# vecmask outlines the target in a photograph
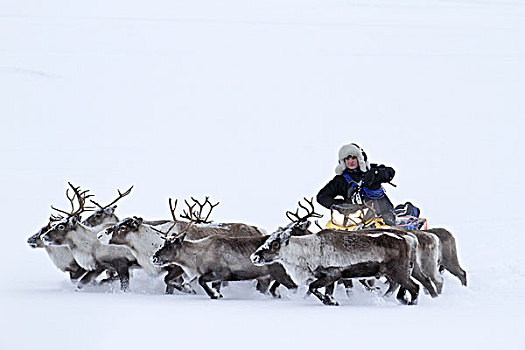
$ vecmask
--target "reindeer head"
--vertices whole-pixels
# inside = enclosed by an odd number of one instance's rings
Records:
[[[66,191],[66,196],[70,202],[71,206],[71,211],[69,212],[51,206],[51,208],[59,212],[67,215],[66,219],[60,215],[56,216],[52,215],[47,226],[43,227],[39,232],[41,231],[40,238],[45,245],[65,245],[66,234],[71,231],[76,229],[80,220],[80,214],[93,208],[85,205],[86,199],[92,196],[87,194],[88,190],[81,191],[80,187],[76,187],[69,183],[68,183],[73,192],[74,193],[70,196],[68,188]],[[75,210],[75,198],[78,204],[78,208]]]
[[[85,225],[89,227],[94,227],[104,223],[112,223],[110,222],[118,223],[119,221],[118,217],[114,213],[117,206],[115,205],[110,207],[104,208],[100,208],[94,211],[95,212],[82,222]]]
[[[126,192],[122,193],[117,189],[118,197],[106,206],[103,206],[93,200],[90,201],[98,207],[98,208],[94,213],[81,223],[87,226],[92,227],[97,226],[103,223],[109,223],[111,222],[118,223],[119,221],[118,217],[114,213],[117,206],[113,205],[122,198],[130,194],[133,187],[132,185]]]
[[[40,236],[51,228],[51,223],[48,223],[48,224],[44,226],[36,233],[30,237],[27,241],[27,242],[31,248],[43,248],[46,246],[45,245],[40,238]]]
[[[163,232],[153,229],[160,233],[165,239],[165,243],[151,258],[152,263],[154,266],[161,267],[173,264],[175,259],[178,257],[184,239],[186,235],[186,231],[191,227],[196,219],[193,210],[195,204],[191,205],[186,201],[189,210],[189,214],[184,213],[190,221],[184,229],[172,236],[168,236],[171,230],[175,227],[176,221],[175,208],[177,204],[177,200],[173,206],[170,197],[169,204],[171,213],[174,223],[166,232]]]
[[[40,238],[41,235],[46,232],[51,228],[53,224],[58,222],[64,219],[64,217],[60,215],[54,215],[52,214],[49,219],[47,224],[41,228],[38,232],[31,236],[27,241],[31,248],[43,248],[46,246],[45,245]]]
[[[66,218],[57,223],[53,224],[49,230],[42,234],[40,238],[45,245],[52,246],[58,246],[66,244],[66,235],[67,233],[76,229],[79,223],[80,217],[78,216],[71,216],[73,217]]]
[[[283,228],[282,226],[276,231],[270,235],[263,245],[258,248],[250,257],[253,263],[258,266],[272,263],[278,261],[280,258],[281,248],[287,245],[291,236],[301,236],[311,233],[308,230],[310,223],[309,218],[314,217],[320,218],[322,215],[315,213],[313,205],[313,198],[309,201],[305,198],[303,199],[310,205],[311,210],[307,208],[299,202],[299,206],[307,211],[307,216],[299,217],[298,212],[299,208],[295,213],[289,211],[285,214],[292,222]]]
[[[104,244],[111,244],[122,245],[126,244],[126,238],[129,233],[138,231],[140,227],[143,222],[143,219],[139,217],[134,217],[132,218],[127,218],[123,220],[117,224],[106,229],[100,232],[97,237],[100,242]]]
[[[159,267],[163,267],[174,263],[174,260],[176,260],[182,247],[184,238],[185,238],[185,234],[184,234],[174,239],[167,239],[162,247],[152,256],[151,260],[153,265]]]

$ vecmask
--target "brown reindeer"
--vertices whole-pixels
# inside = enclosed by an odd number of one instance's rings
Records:
[[[214,235],[201,239],[193,241],[185,238],[190,235],[190,228],[194,221],[190,220],[189,224],[175,236],[170,237],[162,247],[152,256],[152,264],[159,267],[175,264],[181,267],[190,278],[196,278],[201,286],[212,299],[223,298],[216,286],[224,281],[235,281],[255,279],[258,281],[258,291],[265,292],[271,280],[276,280],[270,289],[270,293],[275,297],[280,296],[275,289],[281,284],[293,289],[297,287],[286,273],[281,265],[275,264],[264,266],[254,266],[250,260],[250,254],[266,240],[265,236],[243,237],[235,237],[220,235]],[[213,283],[213,287],[207,286],[209,282]],[[191,220],[191,210],[189,216]]]

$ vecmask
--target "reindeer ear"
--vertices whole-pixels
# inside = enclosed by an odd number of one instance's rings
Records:
[[[301,223],[300,222],[299,228],[300,230],[305,231],[309,228],[310,224],[311,224],[309,220],[307,220],[305,221]]]
[[[133,226],[134,228],[138,228],[138,226],[140,226],[143,222],[143,218],[134,216],[133,219]]]
[[[106,212],[106,213],[111,215],[112,214],[113,214],[117,206],[115,205],[111,207],[109,207],[103,210]]]
[[[74,228],[77,226],[79,221],[80,221],[80,216],[78,215],[74,215],[76,216],[71,217],[69,220],[70,225]]]
[[[281,244],[284,245],[288,245],[291,234],[291,231],[284,231],[281,237]]]

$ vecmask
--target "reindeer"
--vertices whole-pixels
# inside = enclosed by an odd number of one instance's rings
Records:
[[[81,267],[75,260],[70,250],[67,246],[46,246],[40,238],[41,235],[50,229],[54,222],[62,220],[61,219],[57,220],[51,216],[48,223],[42,227],[39,231],[30,237],[27,241],[31,248],[44,248],[52,262],[60,271],[69,273],[70,281],[75,281],[84,275],[87,271]]]
[[[71,280],[75,281],[84,275],[87,271],[80,266],[75,260],[73,255],[67,246],[46,246],[40,238],[41,235],[50,229],[53,224],[64,219],[64,218],[61,214],[56,215],[52,214],[49,219],[47,224],[40,228],[37,233],[31,236],[27,241],[31,248],[44,248],[52,262],[58,269],[64,272],[68,272]],[[71,212],[66,212],[51,205],[52,209],[60,213],[64,213],[67,215],[71,215],[75,211],[74,207],[75,193],[70,196],[69,187],[66,191],[66,195],[71,205]],[[92,196],[87,194],[88,191],[84,191],[80,194],[84,196],[84,200]],[[68,183],[71,188],[73,188],[72,184]]]
[[[461,267],[458,260],[456,244],[455,239],[451,233],[447,230],[443,228],[434,228],[425,230],[425,232],[428,232],[438,237],[440,242],[439,259],[440,263],[439,266],[439,270],[442,274],[446,269],[460,280],[463,286],[467,286],[467,278],[465,270]]]
[[[166,294],[172,294],[174,288],[183,292],[194,293],[190,286],[184,283],[181,277],[183,270],[174,264],[160,268],[153,265],[151,261],[151,256],[162,247],[169,232],[173,231],[178,232],[185,229],[189,240],[196,240],[216,234],[228,236],[262,236],[262,231],[257,227],[238,223],[218,224],[208,221],[212,209],[220,203],[210,204],[208,196],[203,204],[192,197],[193,205],[184,200],[192,215],[190,216],[185,210],[181,218],[190,219],[191,225],[186,221],[176,219],[175,211],[177,200],[173,206],[170,198],[169,203],[172,221],[167,220],[154,222],[146,221],[139,217],[127,218],[118,224],[99,233],[98,238],[103,244],[122,245],[131,249],[141,267],[152,276],[157,276],[162,273],[169,271],[164,279],[166,286]],[[207,204],[211,207],[206,215],[204,209]],[[215,283],[213,288],[220,289],[220,283]],[[198,204],[198,209],[193,210]]]
[[[412,247],[404,238],[389,232],[379,231],[367,234],[361,234],[350,231],[341,231],[326,229],[316,233],[305,234],[310,224],[309,218],[323,216],[315,212],[312,202],[305,199],[311,208],[304,217],[299,217],[296,211],[296,219],[286,226],[277,230],[251,255],[251,259],[254,264],[259,266],[280,262],[295,283],[299,285],[309,283],[309,292],[315,295],[324,305],[339,305],[330,294],[321,294],[318,289],[329,286],[338,280],[344,278],[380,277],[384,276],[390,281],[398,283],[410,293],[411,301],[406,301],[404,293],[398,292],[397,299],[404,304],[416,304],[419,291],[419,286],[410,279],[410,271],[414,265]],[[294,213],[287,212],[288,218]]]
[[[452,234],[447,230],[443,228],[435,228],[424,230],[410,230],[400,227],[382,227],[390,232],[400,234],[406,237],[414,235],[418,242],[417,253],[417,260],[423,274],[427,284],[431,282],[435,285],[437,294],[441,294],[443,285],[442,273],[447,270],[457,277],[465,287],[467,284],[466,273],[459,263],[457,253],[456,243]],[[356,205],[350,205],[347,207],[343,207],[344,220],[349,220],[358,227],[364,226],[365,218],[370,217],[369,214],[375,215],[375,211],[367,205],[362,206]],[[359,212],[358,219],[354,220],[349,214]],[[434,298],[436,296],[431,289],[429,292]],[[370,209],[367,213],[364,209]]]
[[[81,195],[79,188],[71,185],[79,204],[79,208],[71,213],[68,213],[68,217],[52,225],[50,229],[41,235],[41,240],[48,246],[67,246],[71,250],[72,254],[77,262],[81,267],[89,272],[82,278],[77,286],[79,289],[91,281],[102,272],[108,269],[116,272],[120,280],[122,290],[127,290],[129,287],[129,268],[137,263],[135,259],[128,248],[120,247],[111,247],[100,244],[96,237],[97,233],[101,230],[112,225],[112,223],[91,227],[85,225],[80,222],[80,214],[87,209],[85,202],[86,197]]]
[[[99,208],[94,211],[95,212],[81,223],[89,227],[94,227],[99,225],[103,223],[117,223],[120,221],[114,213],[117,206],[114,204],[124,197],[130,194],[134,186],[131,186],[128,190],[122,193],[117,188],[118,197],[110,203],[104,206],[91,199],[89,200]]]
[[[100,232],[97,237],[102,244],[109,245],[120,245],[128,247],[132,252],[140,266],[151,276],[158,276],[168,271],[164,279],[166,285],[166,294],[173,294],[174,289],[188,293],[195,293],[189,285],[183,284],[183,280],[181,276],[184,271],[178,266],[172,265],[161,268],[154,266],[151,262],[151,256],[165,243],[165,235],[174,227],[176,222],[175,211],[176,203],[172,207],[172,201],[170,197],[169,204],[173,219],[173,223],[167,220],[154,222],[144,222],[142,218],[135,217],[131,218],[126,218],[117,224],[106,229]],[[166,233],[162,232],[166,229]]]
[[[175,264],[181,267],[190,278],[198,279],[198,282],[211,299],[218,299],[223,297],[218,289],[208,286],[208,282],[219,284],[224,281],[235,281],[256,279],[258,282],[257,289],[264,293],[272,279],[276,280],[269,290],[273,297],[280,297],[276,290],[281,283],[291,290],[297,287],[285,272],[281,265],[275,264],[259,267],[252,264],[249,257],[252,252],[266,240],[265,236],[245,237],[231,237],[219,235],[214,235],[198,240],[185,240],[186,235],[190,235],[189,230],[193,223],[191,219],[187,226],[179,231],[177,235],[169,237],[161,248],[150,258],[154,266],[162,267]]]
[[[413,246],[415,255],[415,264],[411,275],[422,284],[432,297],[436,297],[441,294],[443,283],[443,279],[438,269],[439,260],[440,242],[436,236],[427,232],[416,230],[410,230],[400,227],[380,227],[380,230],[399,235],[405,239]],[[366,204],[350,204],[345,203],[332,210],[332,223],[336,214],[343,214],[343,218],[335,218],[338,222],[342,222],[345,227],[349,224],[354,226],[353,232],[367,234],[378,230],[373,231],[369,228],[365,228],[369,223],[373,223],[373,219],[377,217],[374,208]],[[399,286],[395,283],[390,283],[389,290],[384,294],[389,295]],[[369,282],[365,283],[361,281],[366,287]]]

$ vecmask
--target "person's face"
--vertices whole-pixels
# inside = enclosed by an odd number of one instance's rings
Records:
[[[351,170],[353,170],[357,168],[359,164],[358,163],[357,157],[353,156],[348,156],[348,157],[344,159],[346,167]]]

